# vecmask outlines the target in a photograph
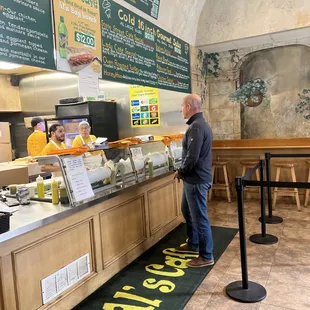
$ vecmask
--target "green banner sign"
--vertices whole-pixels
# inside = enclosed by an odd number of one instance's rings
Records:
[[[50,0],[0,0],[0,60],[16,63],[51,69],[55,69],[53,46],[52,21],[51,16]]]
[[[123,0],[125,1],[128,3],[129,3],[145,13],[156,19],[158,19],[159,8],[160,4],[160,0]]]
[[[100,0],[101,25],[102,43],[102,55],[103,79],[121,82],[131,84],[135,84],[189,93],[191,92],[190,65],[190,55],[189,44],[183,41],[151,23],[121,6],[110,0]]]

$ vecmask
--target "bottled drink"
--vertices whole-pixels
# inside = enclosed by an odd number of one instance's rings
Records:
[[[60,16],[60,22],[58,26],[59,45],[59,54],[61,58],[66,58],[66,48],[68,44],[68,33],[67,28],[64,22],[64,17],[62,16]]]

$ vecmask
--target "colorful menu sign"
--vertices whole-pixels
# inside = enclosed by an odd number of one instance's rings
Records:
[[[55,67],[53,49],[53,41],[52,24],[50,2],[49,0],[44,1],[40,0],[0,0],[0,59],[4,61],[27,65],[35,66],[43,68],[54,69]]]
[[[130,86],[129,85],[130,105],[131,127],[136,128],[143,127],[156,126],[160,126],[160,110],[158,90],[157,88],[146,87],[134,85]]]
[[[142,11],[147,14],[156,19],[158,19],[159,8],[160,4],[160,0],[124,0],[128,3],[129,3]]]
[[[132,84],[136,84],[182,92],[191,93],[191,88],[190,57],[189,44],[183,41],[128,10],[121,6],[110,0],[100,0],[101,10],[102,57],[103,79]]]
[[[100,19],[99,0],[53,0],[56,43],[56,49],[57,69],[63,71],[76,73],[82,71],[101,78],[101,44]]]

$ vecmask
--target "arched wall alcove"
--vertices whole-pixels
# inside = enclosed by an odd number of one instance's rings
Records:
[[[258,106],[254,107],[241,105],[241,138],[248,139],[299,137],[310,136],[310,98],[306,99],[310,94],[304,93],[309,89],[310,93],[310,47],[303,45],[287,45],[256,51],[246,55],[239,61],[234,70],[239,77],[238,86],[242,86],[249,81],[258,78],[264,81],[267,88],[266,98]],[[298,94],[301,94],[304,98],[300,98]]]

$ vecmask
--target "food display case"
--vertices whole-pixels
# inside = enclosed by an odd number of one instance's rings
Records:
[[[64,183],[68,194],[69,201],[71,206],[76,206],[85,203],[102,196],[110,194],[144,181],[167,173],[175,169],[175,163],[178,158],[174,158],[173,155],[178,153],[169,145],[165,145],[162,140],[143,142],[138,138],[130,138],[111,143],[108,148],[103,148],[98,146],[92,150],[88,149],[86,153],[84,148],[76,148],[74,155],[74,149],[61,150],[61,154],[37,157],[39,165],[59,165],[62,176],[57,178],[58,183]],[[91,158],[93,152],[104,152],[107,162],[102,162],[101,166],[90,166],[87,158]],[[50,180],[45,180],[45,188],[48,192]]]

